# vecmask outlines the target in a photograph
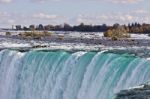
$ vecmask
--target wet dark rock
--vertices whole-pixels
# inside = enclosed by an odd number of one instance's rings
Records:
[[[117,94],[115,99],[150,99],[150,83],[149,83],[147,84],[146,84],[139,86],[138,87],[127,90],[123,90],[121,91]]]

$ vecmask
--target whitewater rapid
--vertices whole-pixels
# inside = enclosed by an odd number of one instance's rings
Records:
[[[120,90],[129,88],[146,82],[150,81],[150,60],[149,60],[128,54],[117,54],[103,51],[101,52],[87,52],[81,51],[72,53],[64,51],[37,51],[21,52],[9,50],[2,50],[0,53],[0,99],[113,99],[115,93],[119,92]]]

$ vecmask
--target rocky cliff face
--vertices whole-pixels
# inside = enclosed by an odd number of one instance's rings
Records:
[[[117,94],[115,99],[150,99],[150,83],[146,84],[139,86],[138,87],[127,90],[123,90]]]

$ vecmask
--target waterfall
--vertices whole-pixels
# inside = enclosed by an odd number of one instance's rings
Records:
[[[81,51],[72,53],[63,51],[46,51],[48,52],[41,51],[37,51],[21,52],[9,50],[2,50],[0,53],[0,99],[113,99],[115,94],[121,90],[125,89],[150,81],[150,60],[149,60],[128,54],[119,54],[107,52],[103,51],[104,52],[87,52]]]

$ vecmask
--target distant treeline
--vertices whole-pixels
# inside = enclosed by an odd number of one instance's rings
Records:
[[[68,24],[64,23],[66,24],[60,25],[47,25],[45,26],[41,24],[37,25],[31,25],[27,27],[26,26],[22,27],[21,25],[16,25],[15,28],[16,26],[16,30],[26,30],[24,31],[29,30],[37,30],[41,31],[45,30],[50,31],[74,31],[89,32],[103,32],[108,30],[108,26],[106,24],[100,25],[84,25],[86,24],[82,23],[81,24],[76,26],[72,26]]]
[[[68,24],[64,23],[66,24],[60,25],[47,25],[45,26],[41,24],[37,25],[31,25],[27,27],[25,26],[22,27],[21,25],[17,25],[15,26],[15,30],[22,30],[26,31],[30,30],[31,31],[35,30],[44,31],[44,30],[47,31],[72,31],[87,32],[105,32],[109,30],[114,29],[119,26],[123,27],[130,33],[150,33],[150,24],[144,24],[146,23],[141,24],[137,23],[130,23],[127,25],[120,25],[117,23],[112,26],[109,26],[105,24],[101,25],[86,25],[83,23],[82,23],[79,25],[72,26]]]

